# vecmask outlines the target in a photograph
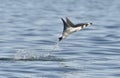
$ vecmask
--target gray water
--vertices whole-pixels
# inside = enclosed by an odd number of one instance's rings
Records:
[[[120,0],[0,0],[0,78],[120,78]],[[91,22],[94,24],[78,32],[74,33],[64,40],[57,45],[56,44],[58,38],[61,34],[63,27],[62,23],[61,18],[64,18],[67,17],[72,20],[75,24],[80,23],[87,22]]]

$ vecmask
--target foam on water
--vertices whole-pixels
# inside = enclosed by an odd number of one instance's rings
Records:
[[[52,55],[52,53],[57,49],[55,48],[59,48],[59,42],[57,42],[54,47],[50,50],[45,49],[41,49],[40,52],[34,51],[36,50],[24,49],[17,49],[15,54],[14,57],[15,60],[61,60]]]

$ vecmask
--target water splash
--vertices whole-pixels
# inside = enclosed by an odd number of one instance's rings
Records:
[[[16,60],[29,59],[37,59],[41,57],[39,56],[43,56],[42,55],[32,50],[24,49],[18,49],[17,48],[16,53],[14,56],[15,61]],[[38,54],[39,54],[39,55],[38,56]]]
[[[53,48],[48,54],[48,56],[51,56],[54,50],[55,51],[58,47],[59,49],[59,42],[56,42],[56,43]]]
[[[17,60],[61,60],[59,59],[54,56],[52,56],[52,53],[57,49],[55,48],[59,48],[59,42],[57,42],[53,48],[54,49],[49,50],[45,49],[41,49],[40,52],[38,51],[27,49],[18,49],[16,50],[16,54],[14,55],[14,59]]]

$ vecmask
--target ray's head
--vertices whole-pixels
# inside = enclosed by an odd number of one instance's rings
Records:
[[[92,25],[92,23],[84,23],[79,25],[83,28],[84,28],[88,26]]]
[[[87,27],[88,26],[92,25],[92,23],[87,23]]]

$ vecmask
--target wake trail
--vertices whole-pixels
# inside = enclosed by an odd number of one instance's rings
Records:
[[[54,51],[58,48],[59,48],[59,42],[60,44],[59,40],[58,43],[57,41],[51,50],[48,54],[48,56],[51,56]]]

